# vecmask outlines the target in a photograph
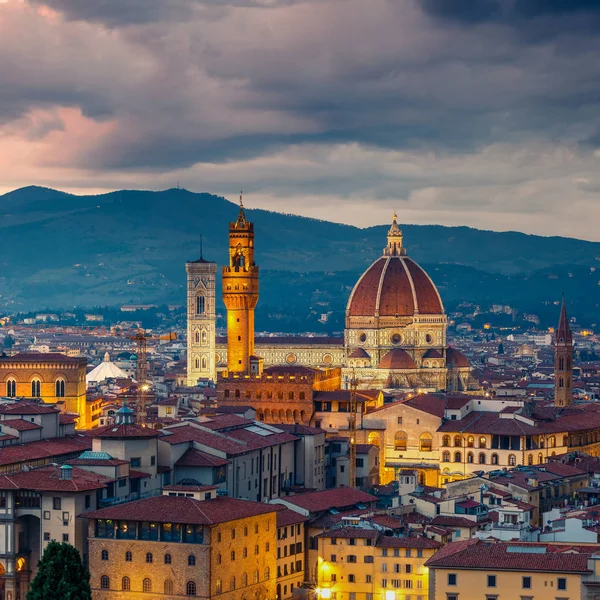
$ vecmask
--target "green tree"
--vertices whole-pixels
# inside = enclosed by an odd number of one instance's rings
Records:
[[[38,572],[30,586],[30,590],[27,595],[27,600],[91,600],[91,590],[89,582],[90,576],[88,569],[84,566],[79,551],[73,546],[67,543],[59,543],[52,540],[47,546],[38,565]]]

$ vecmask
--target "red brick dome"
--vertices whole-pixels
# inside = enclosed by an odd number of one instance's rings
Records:
[[[412,357],[404,350],[400,348],[394,348],[385,354],[380,361],[378,368],[383,369],[416,369],[416,365]]]
[[[365,272],[359,280],[350,296],[347,308],[347,316],[393,317],[398,316],[413,316],[417,314],[432,314],[439,315],[445,313],[439,293],[427,273],[415,262],[406,256],[383,256],[374,262]]]
[[[457,349],[452,347],[448,347],[446,353],[446,363],[448,367],[454,367],[458,368],[469,367],[469,362],[466,356],[462,352]]]

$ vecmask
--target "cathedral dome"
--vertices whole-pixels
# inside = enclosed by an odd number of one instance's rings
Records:
[[[425,271],[416,263],[406,256],[383,256],[373,263],[358,281],[349,299],[347,311],[348,316],[404,317],[417,315],[440,314],[444,313],[442,302],[436,287]]]
[[[386,353],[382,358],[378,366],[379,369],[416,369],[416,365],[413,359],[408,352],[400,348],[394,348]]]

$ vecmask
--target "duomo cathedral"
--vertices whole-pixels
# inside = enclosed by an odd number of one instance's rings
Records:
[[[344,337],[254,337],[254,309],[259,299],[259,269],[254,260],[254,227],[246,218],[241,200],[238,219],[229,226],[229,265],[223,267],[223,299],[227,309],[227,338],[216,337],[216,263],[201,258],[186,263],[188,298],[188,385],[195,385],[199,379],[216,380],[217,372],[259,374],[263,367],[276,365],[341,368],[341,382],[356,378],[363,389],[403,388],[436,391],[467,391],[470,387],[470,367],[465,355],[447,344],[447,319],[440,294],[428,274],[407,254],[395,214],[382,255],[358,279],[347,302]]]

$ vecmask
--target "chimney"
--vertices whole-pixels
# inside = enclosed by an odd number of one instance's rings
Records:
[[[72,467],[68,465],[61,465],[60,470],[60,479],[63,480],[71,480],[72,478]]]

